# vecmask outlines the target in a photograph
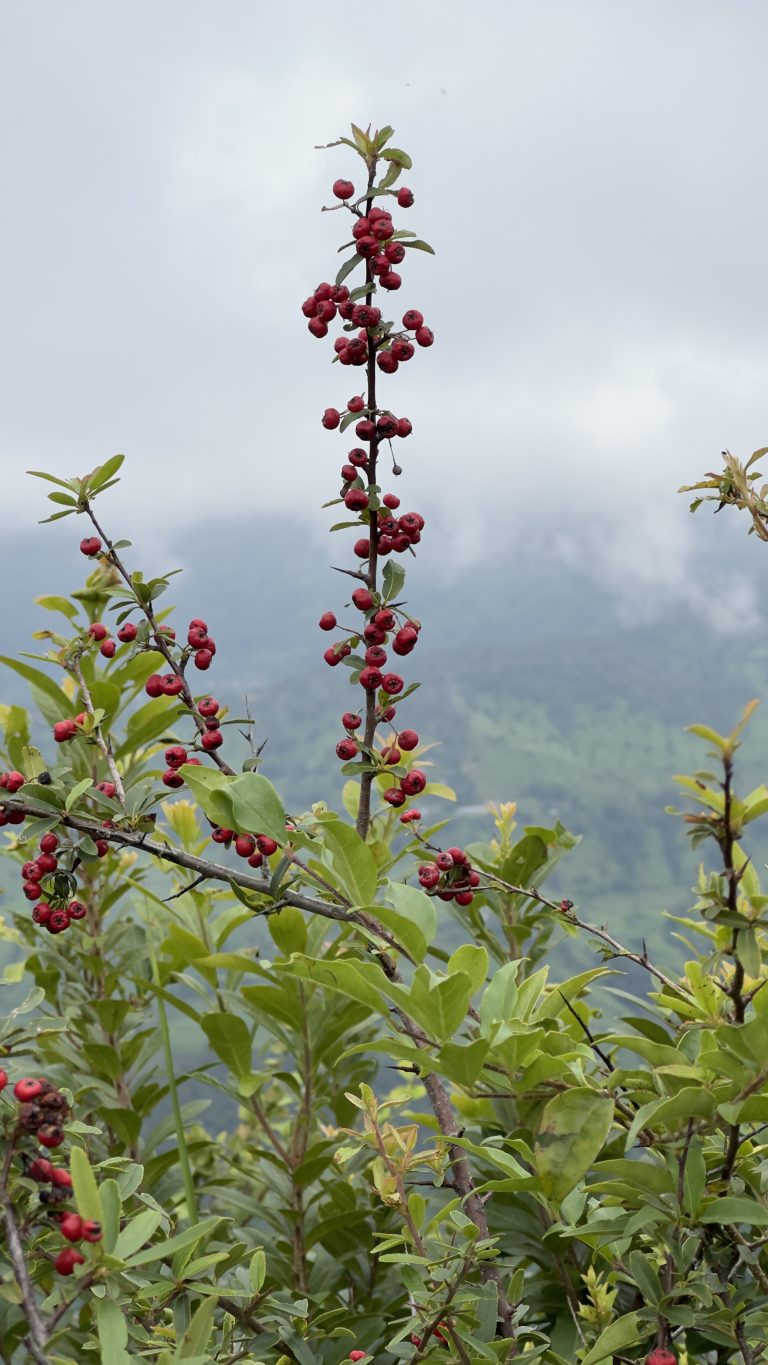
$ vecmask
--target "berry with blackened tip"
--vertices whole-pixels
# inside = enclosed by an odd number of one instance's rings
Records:
[[[203,717],[207,719],[215,717],[220,709],[220,705],[215,698],[209,696],[202,699],[197,706],[198,713]]]
[[[354,759],[357,755],[357,745],[354,739],[350,738],[345,738],[338,742],[335,750],[337,757],[343,761],[348,761]]]
[[[87,908],[85,904],[77,900],[72,900],[67,907],[67,912],[71,920],[79,920],[84,918],[87,914]]]
[[[90,1243],[95,1243],[101,1240],[103,1236],[103,1230],[100,1222],[93,1219],[87,1219],[83,1221],[82,1232],[82,1239]]]
[[[401,785],[402,789],[409,796],[414,796],[423,792],[427,784],[427,779],[423,771],[417,769],[413,769],[402,778]]]
[[[131,622],[126,622],[117,630],[117,638],[123,643],[129,643],[135,640],[138,632],[135,624]]]

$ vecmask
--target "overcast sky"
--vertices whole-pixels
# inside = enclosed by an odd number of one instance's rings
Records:
[[[0,9],[0,169],[4,207],[0,219],[0,431],[4,527],[22,531],[43,515],[43,487],[23,474],[28,467],[80,475],[118,449],[129,457],[121,493],[109,495],[108,524],[136,540],[242,512],[252,526],[277,509],[303,519],[316,535],[328,524],[318,505],[334,492],[345,439],[319,428],[322,408],[343,405],[355,385],[306,330],[300,301],[333,270],[341,216],[319,214],[336,175],[359,176],[351,152],[313,150],[357,123],[396,126],[396,142],[412,153],[415,206],[400,218],[435,245],[438,255],[408,258],[396,306],[421,308],[438,341],[385,384],[385,402],[414,422],[399,493],[450,537],[451,556],[464,561],[538,534],[565,563],[587,562],[630,595],[706,601],[709,574],[723,588],[734,530],[692,519],[675,488],[717,464],[724,445],[743,455],[768,442],[765,81],[768,6],[760,0],[532,0],[422,0],[378,9],[302,0],[132,0],[131,5],[37,0]],[[762,561],[750,554],[739,581],[745,609],[754,602]],[[722,558],[703,571],[702,545]]]

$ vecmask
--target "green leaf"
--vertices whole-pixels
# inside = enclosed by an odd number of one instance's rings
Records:
[[[266,1259],[265,1254],[262,1248],[258,1248],[254,1253],[249,1264],[249,1282],[252,1295],[255,1296],[260,1292],[266,1277]]]
[[[103,1216],[98,1187],[86,1153],[82,1148],[73,1147],[70,1156],[70,1170],[72,1177],[77,1209],[82,1218],[102,1222]]]
[[[77,606],[63,596],[49,595],[44,595],[34,599],[36,604],[47,610],[56,611],[68,618],[70,621],[74,621],[79,614]]]
[[[427,895],[421,890],[409,885],[390,880],[387,884],[387,899],[392,901],[398,914],[412,921],[420,930],[428,946],[433,942],[437,929],[437,905],[435,899]]]
[[[284,845],[286,839],[285,813],[275,788],[267,778],[255,772],[246,772],[233,779],[228,778],[225,793],[231,805],[232,813],[231,827],[237,831],[268,835]]]
[[[411,169],[413,164],[409,154],[398,148],[388,148],[380,153],[381,158],[390,161],[394,162],[404,169]]]
[[[409,249],[417,249],[430,254],[435,255],[434,248],[425,241],[418,239],[407,241],[404,245]]]
[[[556,1095],[544,1107],[534,1148],[534,1163],[544,1194],[557,1205],[579,1183],[601,1151],[611,1129],[614,1109],[613,1099],[586,1088],[576,1088]]]
[[[725,1196],[714,1200],[703,1209],[699,1215],[699,1222],[726,1224],[731,1223],[758,1226],[768,1226],[768,1207],[760,1204],[757,1200],[741,1196]]]
[[[473,993],[485,982],[488,970],[489,959],[487,950],[483,947],[468,944],[464,944],[454,951],[449,960],[447,966],[449,972],[462,971],[469,977],[472,984]]]
[[[335,280],[335,285],[340,285],[352,272],[357,266],[363,262],[363,257],[355,253],[352,257],[348,258],[342,265],[337,273]]]
[[[414,1016],[428,1034],[442,1042],[448,1042],[466,1016],[472,983],[469,977],[462,971],[443,978],[435,978],[422,966],[415,974],[411,986],[411,1006]]]
[[[411,959],[417,963],[422,962],[427,952],[428,945],[421,929],[409,919],[386,906],[375,904],[367,907],[367,913],[376,918],[384,928],[390,931],[399,944],[403,947]]]
[[[128,1338],[127,1318],[116,1300],[105,1297],[96,1300],[96,1316],[102,1361],[114,1365],[123,1365],[130,1360],[126,1349]]]
[[[94,493],[102,489],[106,484],[121,467],[126,457],[122,454],[116,454],[92,472],[87,481],[88,494]]]
[[[185,1360],[202,1355],[205,1351],[213,1329],[214,1319],[218,1304],[216,1295],[211,1295],[203,1300],[195,1312],[174,1357],[179,1360]]]
[[[14,659],[4,656],[0,656],[0,662],[32,684],[53,704],[55,719],[60,719],[70,716],[74,709],[72,703],[64,692],[49,676],[38,669]]]
[[[596,1365],[600,1362],[649,1337],[655,1330],[655,1324],[642,1320],[637,1312],[630,1312],[617,1319],[602,1331],[597,1340],[582,1361],[580,1365]]]
[[[159,1209],[147,1208],[139,1213],[129,1221],[119,1234],[113,1249],[115,1257],[124,1261],[128,1259],[154,1235],[162,1220],[162,1214]]]
[[[214,1052],[240,1080],[251,1075],[252,1042],[249,1030],[243,1019],[238,1015],[223,1013],[213,1013],[202,1016],[201,1025]]]
[[[65,489],[73,491],[73,483],[70,481],[65,481],[57,477],[42,471],[28,470],[27,472],[30,476],[37,477]]]
[[[322,820],[319,831],[319,835],[329,854],[332,866],[344,891],[354,906],[362,907],[370,904],[375,898],[378,879],[378,872],[375,860],[369,848],[352,827],[337,819]]]
[[[93,785],[93,780],[90,776],[79,781],[67,794],[65,802],[65,809],[68,813],[86,791],[92,790]]]
[[[286,906],[278,912],[269,916],[267,923],[270,934],[277,947],[285,957],[289,957],[293,953],[302,953],[306,950],[307,940],[307,929],[303,914],[298,908],[291,906]]]
[[[147,1264],[173,1255],[181,1249],[199,1244],[226,1220],[218,1216],[212,1216],[186,1229],[172,1237],[155,1244],[128,1258],[126,1264],[132,1267]]]
[[[398,598],[404,585],[406,576],[404,568],[399,564],[391,560],[387,560],[382,577],[382,585],[383,601],[388,602]]]

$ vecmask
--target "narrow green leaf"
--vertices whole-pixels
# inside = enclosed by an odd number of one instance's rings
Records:
[[[581,1365],[596,1365],[600,1362],[649,1337],[655,1330],[656,1324],[642,1320],[637,1312],[630,1312],[617,1319],[602,1331],[594,1345],[584,1358]]]

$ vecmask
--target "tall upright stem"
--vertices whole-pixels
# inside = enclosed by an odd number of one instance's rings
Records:
[[[363,772],[356,828],[361,839],[366,839],[370,825],[371,813],[371,796],[374,771]],[[378,542],[379,538],[377,513],[371,513],[369,521],[369,553],[366,580],[369,591],[373,594],[377,592],[378,572]],[[375,348],[369,346],[367,365],[367,406],[369,419],[375,422],[377,403],[376,383],[377,379],[376,354]],[[366,693],[365,724],[363,738],[364,750],[368,751],[372,748],[377,724],[376,710],[377,706],[375,689]],[[375,434],[370,443],[368,462],[368,486],[376,484],[379,439]],[[374,294],[373,272],[370,260],[365,260],[367,292],[365,296],[367,305],[372,305]],[[366,214],[373,205],[370,195],[375,180],[376,162],[375,156],[369,165],[368,190],[369,196],[366,201]]]

